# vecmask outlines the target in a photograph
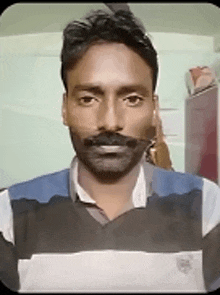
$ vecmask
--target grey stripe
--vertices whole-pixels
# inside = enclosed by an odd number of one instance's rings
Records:
[[[97,206],[94,205],[94,207],[88,206],[90,207],[86,207],[87,210],[94,219],[96,219],[99,223],[103,225],[107,224],[110,220],[106,215],[102,209],[97,207]]]
[[[220,286],[220,277],[218,278],[210,285],[209,290],[209,291],[213,291],[217,290]]]

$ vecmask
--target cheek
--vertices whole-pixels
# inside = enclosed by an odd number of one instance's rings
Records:
[[[137,122],[133,124],[132,129],[132,133],[133,131],[134,135],[139,137],[145,139],[145,138],[148,134],[148,131],[152,124],[151,124],[149,120],[144,119],[142,120],[137,120]]]
[[[67,114],[68,118],[68,125],[73,133],[77,134],[79,137],[83,138],[88,136],[91,135],[91,134],[95,128],[95,123],[94,116],[92,116],[90,112],[89,115],[86,111],[78,110],[76,109],[78,108],[74,108],[74,111],[70,110],[69,109]]]
[[[138,114],[130,114],[126,119],[127,123],[126,124],[127,133],[134,137],[136,137],[142,139],[146,139],[152,132],[152,118],[153,110],[151,111],[152,110],[143,112]],[[131,119],[132,117],[132,121]]]

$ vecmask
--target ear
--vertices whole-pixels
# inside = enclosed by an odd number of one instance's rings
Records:
[[[67,95],[65,92],[63,95],[62,110],[62,114],[63,124],[67,126],[68,126],[67,113],[67,108],[68,100]]]

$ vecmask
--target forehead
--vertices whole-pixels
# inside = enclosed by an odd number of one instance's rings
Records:
[[[101,43],[90,46],[89,48],[78,62],[73,69],[69,70],[67,74],[67,81],[68,87],[80,83],[89,83],[100,84],[107,87],[111,87],[130,84],[140,84],[152,90],[152,71],[150,67],[141,56],[124,44],[118,43]]]

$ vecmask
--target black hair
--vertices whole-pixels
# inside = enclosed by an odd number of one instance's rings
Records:
[[[112,42],[123,43],[141,56],[151,68],[152,70],[153,91],[155,91],[158,73],[158,68],[157,53],[152,44],[151,40],[146,34],[145,29],[141,22],[129,11],[120,10],[114,13],[101,10],[95,10],[97,11],[92,11],[84,18],[84,22],[75,20],[69,23],[63,31],[63,45],[61,53],[61,77],[67,92],[67,71],[73,68],[89,47],[93,44],[100,42]]]

